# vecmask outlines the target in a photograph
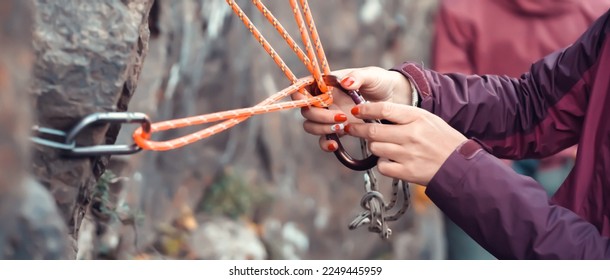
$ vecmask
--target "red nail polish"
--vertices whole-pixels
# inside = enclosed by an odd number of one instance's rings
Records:
[[[359,107],[357,106],[353,107],[351,110],[351,114],[354,115],[358,115],[360,111]]]
[[[345,133],[349,133],[350,129],[351,129],[351,125],[350,124],[346,124],[348,125],[345,125],[344,129],[343,129]]]
[[[341,114],[336,114],[334,117],[334,121],[337,122],[343,122],[347,121],[347,116],[345,114],[339,113]]]
[[[346,77],[341,80],[341,84],[345,87],[349,87],[353,85],[355,81],[354,78],[347,76],[349,77]]]
[[[337,148],[336,144],[334,143],[330,143],[329,145],[328,143],[327,149],[332,152],[334,152]]]

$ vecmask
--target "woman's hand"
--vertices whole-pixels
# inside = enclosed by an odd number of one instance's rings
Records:
[[[368,101],[373,102],[385,101],[406,104],[411,104],[411,89],[409,81],[400,73],[377,67],[365,67],[367,68],[347,69],[332,72],[341,79],[341,84],[345,89],[352,90],[359,90],[360,94]],[[323,135],[336,133],[340,136],[344,135],[343,126],[347,121],[354,122],[358,121],[349,114],[349,110],[355,105],[351,99],[345,94],[336,89],[333,91],[333,105],[329,106],[328,109],[311,107],[309,108],[303,108],[301,112],[306,120],[303,125],[305,131],[314,135],[321,135],[320,140],[320,146],[323,151],[334,152],[338,147],[337,143],[332,140],[327,140]],[[293,95],[293,98],[298,98],[298,95]]]
[[[346,133],[353,136],[367,139],[369,143],[369,148],[372,153],[380,157],[377,167],[380,173],[386,176],[400,179],[426,186],[442,165],[458,146],[467,140],[465,136],[454,129],[439,117],[420,108],[387,102],[380,102],[376,103],[366,103],[354,107],[351,111],[354,116],[360,119],[386,119],[396,124],[390,125],[371,123],[349,123],[345,129]]]

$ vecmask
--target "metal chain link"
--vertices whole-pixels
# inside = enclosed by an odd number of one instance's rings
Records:
[[[364,194],[361,200],[360,205],[364,210],[349,224],[348,229],[353,230],[364,225],[368,225],[368,230],[374,233],[378,233],[382,239],[387,239],[391,236],[392,231],[389,227],[387,222],[398,220],[401,216],[405,214],[410,204],[410,198],[409,183],[398,179],[393,178],[392,187],[392,196],[389,203],[385,204],[384,198],[378,187],[378,181],[372,168],[365,171],[364,176]],[[401,206],[395,214],[388,216],[387,213],[397,205],[399,192],[402,192],[403,201]],[[367,143],[365,139],[360,139],[360,146],[363,156],[367,157],[370,153]]]
[[[117,124],[125,124],[138,123],[144,132],[150,133],[151,127],[151,123],[149,118],[146,114],[137,112],[98,112],[87,115],[72,127],[69,131],[65,132],[61,130],[51,128],[36,126],[32,127],[33,136],[30,137],[31,141],[39,145],[48,147],[60,150],[64,155],[72,157],[84,157],[108,155],[127,155],[136,153],[142,150],[137,144],[103,144],[87,146],[81,146],[76,144],[76,138],[90,127],[98,125]]]

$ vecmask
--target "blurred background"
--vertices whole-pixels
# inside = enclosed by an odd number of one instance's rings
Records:
[[[0,258],[121,259],[404,259],[493,258],[482,249],[470,255],[452,254],[448,246],[464,244],[459,252],[469,252],[477,243],[447,238],[445,217],[425,196],[423,187],[411,186],[412,206],[401,219],[389,225],[394,232],[388,241],[362,228],[348,230],[348,224],[361,210],[359,203],[364,191],[363,173],[343,167],[333,155],[319,150],[317,138],[304,132],[299,109],[255,116],[227,131],[182,148],[165,152],[142,152],[129,156],[103,156],[83,159],[65,158],[55,149],[33,144],[27,139],[33,125],[66,131],[89,113],[112,111],[142,112],[157,121],[252,106],[289,85],[286,78],[235,15],[224,0],[109,0],[87,1],[68,0],[46,1],[4,0],[0,5]],[[442,49],[434,48],[440,4],[435,0],[310,0],[310,5],[331,69],[373,66],[389,68],[408,60],[432,67]],[[299,78],[310,74],[250,1],[236,1]],[[130,143],[135,125],[105,125],[92,127],[76,139],[83,145],[106,143]],[[301,42],[288,1],[263,1],[294,38]],[[202,127],[157,133],[156,140],[171,139]],[[389,193],[391,179],[379,176],[382,192]],[[358,151],[356,140],[346,142],[350,151]],[[461,34],[465,29],[448,31],[448,35]]]

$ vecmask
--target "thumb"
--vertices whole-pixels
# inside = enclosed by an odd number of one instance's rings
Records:
[[[370,91],[374,91],[379,88],[382,83],[382,78],[386,71],[386,70],[381,68],[375,67],[366,67],[364,68],[360,68],[347,72],[343,75],[339,76],[341,85],[346,89],[351,90]]]

